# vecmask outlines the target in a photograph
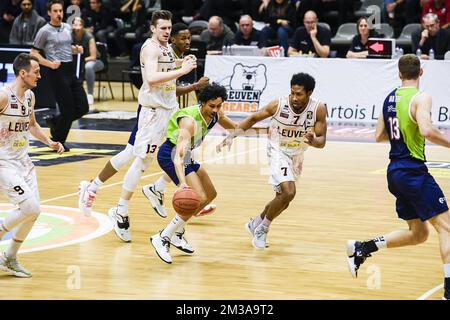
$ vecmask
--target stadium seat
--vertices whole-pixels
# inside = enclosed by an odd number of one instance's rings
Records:
[[[412,23],[414,24],[408,24],[404,26],[400,35],[396,40],[396,44],[400,45],[401,46],[407,46],[411,45],[411,38],[413,33],[421,29],[421,24],[417,23]]]
[[[361,8],[354,13],[357,18],[362,17],[367,17],[374,13],[372,10],[367,10],[369,6],[375,5],[379,7],[380,9],[380,15],[383,11],[384,5],[384,1],[382,0],[361,0],[362,3]]]
[[[336,34],[331,40],[332,45],[350,45],[352,42],[353,37],[357,34],[356,25],[356,23],[345,23],[341,25],[340,25],[336,33]]]

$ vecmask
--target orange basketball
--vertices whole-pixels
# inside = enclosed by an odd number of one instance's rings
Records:
[[[197,194],[193,189],[189,188],[185,188],[176,191],[173,196],[172,203],[174,210],[179,214],[183,215],[194,214],[198,208],[200,203],[199,198]]]

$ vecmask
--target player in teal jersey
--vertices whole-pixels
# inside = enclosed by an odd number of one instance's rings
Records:
[[[214,83],[206,86],[198,95],[200,104],[179,110],[170,118],[166,132],[166,141],[160,146],[157,157],[159,165],[179,188],[192,188],[198,195],[200,200],[199,211],[207,205],[216,197],[217,193],[205,169],[191,159],[191,151],[200,146],[210,129],[218,122],[224,129],[234,129],[238,126],[221,111],[222,103],[226,100],[227,94],[226,88]],[[184,226],[189,219],[198,212],[191,214],[177,214],[161,233],[151,236],[151,243],[155,249],[158,256],[165,262],[171,264],[172,260],[169,250],[171,243],[179,249],[187,253],[195,252],[187,243],[181,244],[173,244],[172,237],[176,232],[184,234]]]
[[[431,116],[432,99],[430,95],[419,90],[419,78],[424,73],[420,66],[420,61],[415,55],[409,54],[400,58],[398,65],[402,86],[392,91],[384,101],[383,109],[378,120],[376,135],[376,142],[389,140],[391,147],[389,155],[390,161],[387,171],[388,188],[396,198],[396,210],[399,217],[407,222],[409,229],[395,231],[368,241],[361,241],[349,240],[347,244],[348,266],[353,277],[357,277],[357,273],[360,266],[371,253],[383,248],[393,248],[419,244],[427,240],[428,234],[427,220],[435,228],[439,236],[441,256],[444,264],[445,284],[444,299],[450,299],[450,214],[444,194],[434,179],[428,172],[425,162],[425,139],[435,144],[450,148],[450,139],[432,125]]]

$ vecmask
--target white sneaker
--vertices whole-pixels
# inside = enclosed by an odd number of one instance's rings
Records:
[[[17,277],[27,278],[32,277],[32,276],[31,272],[26,269],[18,262],[17,258],[8,258],[4,252],[0,255],[0,270],[2,270],[11,274]]]
[[[164,206],[164,193],[157,191],[156,190],[154,184],[150,184],[143,187],[142,190],[143,194],[147,197],[156,213],[163,218],[167,218],[167,213]]]
[[[109,208],[108,215],[114,227],[114,230],[116,234],[122,241],[126,242],[130,242],[131,240],[131,236],[129,222],[129,217],[120,215],[117,211],[117,207],[114,207],[110,209]]]
[[[245,229],[249,232],[252,237],[254,236],[254,230],[255,230],[257,226],[255,226],[255,220],[253,219],[251,217],[249,222],[245,224]]]
[[[266,248],[267,242],[266,243],[267,234],[269,230],[269,228],[262,224],[259,225],[259,226],[254,229],[254,234],[252,242],[253,246],[260,249]]]
[[[94,96],[91,94],[87,94],[87,98],[88,102],[89,105],[93,105],[94,103]]]
[[[89,216],[91,215],[93,202],[94,202],[96,197],[96,193],[88,190],[88,188],[90,184],[90,182],[86,181],[81,181],[79,185],[79,197],[78,206],[80,210],[81,211],[86,215],[84,216]]]
[[[216,210],[217,206],[214,204],[208,204],[199,212],[195,215],[193,216],[198,217],[211,214]]]
[[[157,254],[160,259],[169,264],[173,263],[172,262],[172,259],[170,253],[170,239],[167,237],[161,237],[160,233],[153,235],[150,239],[150,241],[152,245],[155,249]]]
[[[194,249],[187,241],[184,236],[185,231],[184,227],[181,232],[175,232],[175,233],[171,238],[170,243],[178,249],[186,253],[190,254],[194,253]]]

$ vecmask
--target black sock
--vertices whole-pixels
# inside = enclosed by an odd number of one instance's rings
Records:
[[[450,277],[446,277],[444,283],[444,289],[445,291],[444,296],[445,298],[450,300]]]
[[[374,239],[369,241],[364,241],[363,244],[363,249],[364,253],[369,254],[373,252],[379,251],[378,250],[377,244],[376,246]]]

